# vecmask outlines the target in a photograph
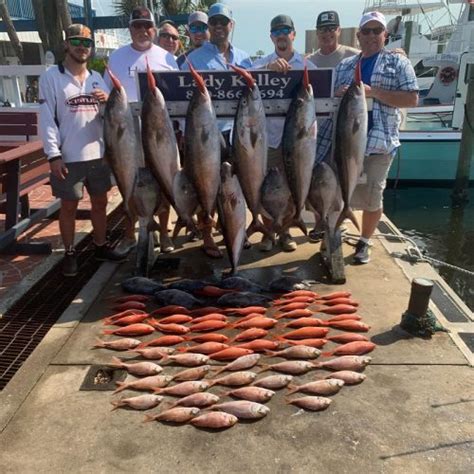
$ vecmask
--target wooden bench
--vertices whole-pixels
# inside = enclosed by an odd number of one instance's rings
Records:
[[[8,112],[0,112],[0,137],[24,137],[24,140],[0,140],[0,213],[5,214],[5,229],[0,234],[0,253],[27,254],[51,253],[51,243],[33,243],[21,244],[17,243],[18,236],[41,219],[46,218],[57,212],[60,206],[60,200],[56,199],[41,209],[30,209],[28,194],[37,188],[49,182],[49,165],[40,140],[29,141],[38,134],[38,112],[10,111]]]

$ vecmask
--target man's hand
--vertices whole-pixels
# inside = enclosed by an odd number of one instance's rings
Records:
[[[267,65],[267,69],[274,71],[280,72],[284,72],[285,73],[292,69],[291,65],[284,59],[283,58],[279,58],[272,62]]]
[[[102,89],[96,88],[91,93],[99,102],[100,103],[104,103],[106,102],[108,98],[108,94],[104,91]]]
[[[51,174],[58,178],[62,180],[66,179],[66,175],[68,174],[68,170],[63,161],[62,158],[59,158],[49,162]]]
[[[348,85],[344,85],[335,91],[334,95],[337,97],[342,97],[348,89],[349,87]]]

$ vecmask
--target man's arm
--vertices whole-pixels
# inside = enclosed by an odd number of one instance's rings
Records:
[[[372,88],[365,84],[366,96],[377,100],[382,103],[390,106],[399,108],[416,107],[418,103],[418,91],[399,91],[387,90],[380,88]]]

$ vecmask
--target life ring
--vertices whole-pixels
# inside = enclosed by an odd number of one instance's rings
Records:
[[[453,82],[456,78],[457,77],[457,73],[456,69],[450,66],[447,66],[440,71],[439,76],[441,81],[444,85],[448,85]]]

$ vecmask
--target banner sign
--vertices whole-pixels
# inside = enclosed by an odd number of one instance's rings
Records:
[[[268,115],[285,115],[292,98],[296,95],[303,76],[303,70],[290,71],[286,74],[267,70],[249,70],[250,74],[254,77],[259,88]],[[230,69],[229,71],[200,71],[208,89],[218,116],[233,116],[239,99],[247,86],[245,79]],[[172,116],[184,116],[187,105],[193,94],[196,86],[190,71],[162,71],[154,73],[157,85],[163,94]],[[313,93],[316,99],[328,99],[332,97],[333,85],[333,69],[308,70],[310,82],[313,88]],[[139,96],[142,101],[148,87],[146,72],[138,72],[138,79]]]

